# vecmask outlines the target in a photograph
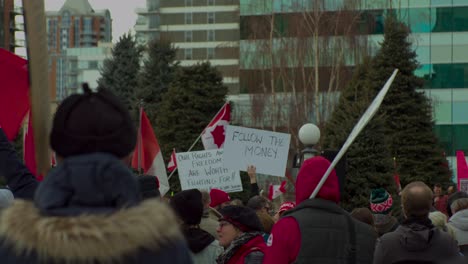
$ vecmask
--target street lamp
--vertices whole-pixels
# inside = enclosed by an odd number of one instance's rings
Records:
[[[308,123],[303,125],[300,129],[298,134],[299,140],[303,143],[305,147],[300,153],[295,155],[293,167],[296,168],[300,168],[304,160],[311,158],[315,156],[319,153],[314,147],[320,139],[320,132],[319,128],[315,125],[311,123]]]

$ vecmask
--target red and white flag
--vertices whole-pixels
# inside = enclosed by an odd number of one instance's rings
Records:
[[[214,118],[203,131],[201,136],[204,147],[206,150],[222,148],[224,143],[226,126],[229,125],[230,119],[230,104],[226,103]]]
[[[282,181],[280,185],[274,185],[270,184],[269,188],[269,192],[268,196],[269,200],[272,200],[278,197],[284,193],[286,192],[285,185],[286,187],[286,181]]]
[[[170,172],[174,171],[177,167],[176,156],[176,152],[174,148],[173,151],[171,155],[170,160],[168,164],[168,167],[167,168],[169,172]]]
[[[464,181],[468,180],[468,167],[465,156],[463,151],[456,151],[457,165],[457,176],[458,190],[461,191],[465,191],[466,193],[466,189],[464,185],[463,188],[461,188],[462,186],[461,182],[466,182]]]
[[[161,151],[156,137],[149,120],[142,108],[140,111],[140,124],[137,143],[132,160],[132,167],[138,169],[142,168],[145,174],[155,176],[158,178],[160,185],[159,190],[162,196],[164,196],[170,188],[169,187],[165,165]]]

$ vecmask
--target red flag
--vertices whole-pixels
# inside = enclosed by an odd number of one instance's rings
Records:
[[[3,129],[9,140],[12,140],[17,136],[23,120],[30,108],[29,93],[29,80],[26,60],[10,52],[0,48],[0,100],[0,126]]]
[[[396,172],[394,175],[394,180],[397,188],[397,192],[401,192],[401,190],[402,190],[399,176]]]
[[[173,151],[171,155],[170,162],[169,160],[168,166],[167,168],[169,172],[170,172],[174,171],[177,167],[176,156],[176,152],[174,148]]]
[[[282,194],[286,192],[285,185],[286,185],[286,181],[281,182],[281,185],[271,185],[270,183],[269,189],[269,193],[268,197],[271,201],[272,200],[278,197]]]
[[[222,148],[224,143],[226,126],[229,125],[230,119],[230,104],[226,103],[221,109],[215,117],[209,124],[202,133],[202,140],[205,150]]]
[[[456,151],[457,163],[457,172],[458,190],[460,191],[462,190],[461,187],[460,181],[467,180],[468,178],[468,166],[463,151]]]
[[[162,196],[169,190],[169,185],[165,166],[163,158],[157,139],[155,135],[152,127],[148,118],[142,108],[140,111],[140,125],[137,145],[134,153],[132,163],[132,167],[137,169],[142,168],[145,174],[156,176],[158,178],[160,185],[159,189]],[[139,158],[140,153],[141,157]]]

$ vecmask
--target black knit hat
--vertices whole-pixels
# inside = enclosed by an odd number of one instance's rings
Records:
[[[51,148],[60,156],[65,157],[96,152],[101,152],[113,154],[119,158],[123,158],[132,152],[136,143],[136,129],[129,112],[123,104],[117,97],[107,90],[101,89],[96,93],[91,91],[87,85],[83,85],[84,94],[77,94],[69,96],[60,104],[54,117],[50,140]]]
[[[186,190],[178,193],[171,198],[170,203],[171,207],[175,210],[176,213],[186,225],[196,225],[200,224],[203,213],[203,209],[202,195],[200,191],[196,189],[192,189],[190,190]]]
[[[263,231],[263,227],[256,213],[253,209],[243,206],[228,206],[221,209],[220,212],[223,217],[218,220],[222,221],[226,221],[230,223],[240,229],[241,231],[246,232],[259,231]]]
[[[159,185],[159,181],[157,177],[150,175],[138,175],[137,178],[139,183],[140,191],[142,198],[145,199],[160,197]]]

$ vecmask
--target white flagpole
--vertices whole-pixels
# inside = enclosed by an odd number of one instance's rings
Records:
[[[140,102],[140,110],[139,120],[138,139],[138,171],[139,175],[141,175],[142,161],[142,133],[141,129],[142,121],[143,101],[141,99]]]
[[[229,102],[228,100],[219,110],[214,116],[208,124],[202,131],[194,142],[187,151],[188,152],[190,152],[196,144],[200,139],[206,129],[209,125],[216,117],[224,108]],[[178,168],[176,167],[171,173],[168,177],[168,180],[170,180],[170,179],[177,170]]]
[[[309,198],[313,198],[317,195],[324,183],[327,179],[331,172],[342,157],[346,152],[349,147],[362,130],[372,118],[375,114],[379,108],[395,77],[399,69],[395,69],[393,73],[384,86],[367,109],[353,129],[351,133],[344,144],[323,176],[313,192]]]

